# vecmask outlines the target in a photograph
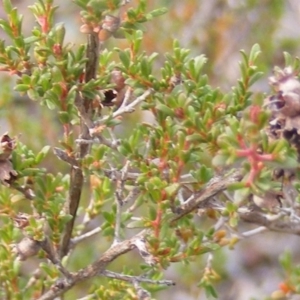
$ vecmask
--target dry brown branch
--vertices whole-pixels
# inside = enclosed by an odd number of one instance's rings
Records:
[[[96,276],[101,274],[108,266],[114,260],[121,255],[126,253],[137,247],[136,246],[136,242],[142,238],[148,233],[145,229],[130,239],[121,242],[114,245],[105,252],[103,254],[97,261],[83,269],[75,273],[71,274],[71,276],[67,278],[65,277],[60,279],[56,281],[48,291],[37,300],[51,300],[63,294],[77,284],[85,280]]]
[[[300,223],[298,222],[293,222],[290,220],[276,219],[276,220],[268,218],[263,214],[259,212],[249,211],[247,212],[239,212],[239,215],[242,220],[249,223],[254,223],[254,224],[263,226],[272,231],[300,235]]]
[[[105,270],[101,275],[102,275],[109,278],[118,279],[123,281],[132,282],[137,281],[137,282],[153,284],[170,286],[174,286],[175,284],[176,283],[170,280],[153,280],[139,276],[135,276],[117,273]]]
[[[80,167],[72,166],[70,174],[70,183],[69,196],[65,208],[67,213],[74,217],[67,223],[61,242],[60,253],[60,257],[65,256],[68,252],[76,215],[80,200],[84,181],[83,173]],[[96,33],[88,34],[87,59],[85,74],[85,83],[95,78],[97,72],[99,56],[99,41]],[[84,110],[86,116],[92,119],[92,103],[91,99],[87,98],[82,99],[78,100],[77,106],[81,107],[81,110]],[[90,148],[90,144],[79,144],[77,151],[77,158],[81,159],[87,155]],[[82,119],[81,121],[81,131],[80,138],[86,140],[90,139],[89,129],[86,124]]]
[[[173,218],[171,222],[173,223],[194,210],[198,207],[201,202],[207,201],[214,196],[228,188],[229,185],[242,179],[242,171],[239,169],[226,176],[217,176],[213,178],[206,184],[204,188],[197,192],[179,207],[178,208],[178,215]]]

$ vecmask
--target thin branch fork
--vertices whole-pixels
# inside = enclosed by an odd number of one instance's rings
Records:
[[[124,114],[124,113],[133,112],[136,106],[145,101],[147,97],[151,95],[153,93],[153,89],[147,89],[142,95],[138,97],[134,100],[125,106],[126,105],[121,105],[118,110],[114,111],[112,115],[106,116],[102,118],[98,121],[98,124],[102,124],[106,122],[108,120],[112,118],[116,118]],[[91,130],[91,135],[93,136],[97,130],[96,129],[92,129],[94,130]]]
[[[87,279],[97,276],[105,271],[109,264],[121,255],[126,253],[136,248],[136,242],[146,236],[147,232],[148,231],[144,230],[139,233],[130,239],[128,239],[117,244],[108,249],[97,261],[76,273],[71,274],[71,277],[67,278],[65,277],[60,279],[55,282],[45,294],[41,296],[38,300],[53,300],[63,294],[69,290],[74,286],[79,283]]]

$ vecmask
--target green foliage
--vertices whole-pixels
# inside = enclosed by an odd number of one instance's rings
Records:
[[[8,19],[0,20],[0,26],[10,41],[0,41],[0,69],[16,77],[14,90],[34,106],[39,105],[52,116],[53,125],[41,124],[46,133],[54,125],[59,127],[59,137],[34,149],[15,138],[8,141],[2,136],[0,154],[0,223],[0,296],[4,299],[38,299],[45,292],[67,291],[66,285],[60,284],[64,280],[74,288],[65,299],[74,299],[78,282],[93,277],[92,282],[83,283],[80,291],[94,299],[137,299],[137,294],[156,293],[170,283],[163,282],[164,271],[175,263],[192,264],[197,259],[202,259],[204,263],[197,279],[199,289],[204,291],[207,297],[218,298],[216,283],[222,279],[212,264],[214,252],[223,247],[233,248],[240,239],[237,233],[241,225],[243,209],[249,211],[250,196],[280,189],[280,182],[273,177],[275,169],[292,169],[298,166],[297,145],[285,138],[269,139],[269,129],[272,112],[265,104],[263,94],[253,94],[251,88],[264,74],[258,66],[259,54],[264,51],[256,43],[249,52],[241,51],[240,78],[230,93],[214,86],[205,70],[208,60],[203,54],[193,57],[190,50],[182,47],[178,40],[174,40],[171,51],[164,54],[144,51],[145,31],[144,24],[166,13],[165,7],[148,11],[147,1],[141,0],[134,6],[127,7],[126,1],[114,0],[75,0],[71,4],[81,9],[82,33],[86,34],[88,43],[76,46],[64,40],[68,34],[63,23],[55,24],[56,7],[51,0],[39,0],[29,7],[37,23],[27,38],[22,27],[22,17],[8,0],[2,2]],[[281,262],[287,276],[289,292],[298,293],[299,269],[293,266],[289,255],[284,255]],[[225,184],[188,210],[186,206],[212,189],[219,178],[231,176],[239,168],[242,178]],[[31,274],[21,270],[22,260],[38,259],[35,283],[30,283]],[[299,60],[285,52],[285,63],[299,76]],[[111,278],[103,273],[102,264],[118,261],[114,267],[119,275]],[[109,251],[124,240],[129,244],[117,255],[108,256]],[[127,45],[107,46],[106,41],[112,37],[124,38]],[[126,128],[127,115],[135,111],[135,124]],[[123,254],[137,247],[137,252],[129,259],[121,261]],[[69,225],[72,233],[67,242],[67,255],[62,250]],[[77,265],[74,258],[80,256],[80,269],[70,273]],[[140,232],[143,239],[129,240],[136,232]],[[152,121],[140,121],[145,113],[151,115]],[[97,261],[95,269],[87,265],[87,261]],[[90,66],[91,59],[96,56],[97,65]],[[75,204],[76,196],[80,201],[78,211]],[[82,257],[87,253],[92,253],[88,259]],[[110,92],[116,97],[109,99]]]

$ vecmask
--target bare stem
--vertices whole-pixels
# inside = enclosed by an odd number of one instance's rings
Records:
[[[213,198],[214,196],[223,191],[232,183],[240,181],[242,178],[241,170],[237,170],[230,175],[224,176],[217,176],[211,179],[204,188],[194,194],[185,202],[178,208],[178,215],[173,218],[172,222],[175,222],[195,209],[203,202]]]
[[[70,214],[72,218],[66,225],[64,233],[61,241],[60,252],[60,257],[65,256],[68,252],[71,237],[81,196],[84,180],[83,173],[79,162],[79,167],[71,166],[69,196],[66,203],[65,208],[66,213]],[[96,33],[88,34],[87,53],[87,60],[85,74],[85,83],[95,78],[97,72],[99,56],[99,41]],[[79,111],[84,112],[84,114],[90,121],[92,124],[92,101],[88,98],[77,97],[77,106]],[[79,161],[88,154],[90,148],[90,144],[78,144],[76,157]],[[86,122],[81,119],[81,133],[79,138],[87,140],[91,138],[89,132],[89,127],[87,127]]]
[[[93,236],[101,232],[102,230],[102,228],[101,227],[97,227],[79,236],[75,237],[71,240],[72,245],[75,245],[83,241],[88,238]]]
[[[113,245],[119,243],[120,241],[120,237],[121,219],[121,214],[122,212],[121,207],[121,203],[117,197],[116,198],[116,202],[115,200],[116,206],[116,214],[115,223],[114,236],[114,240]]]
[[[103,272],[108,266],[114,260],[121,255],[126,253],[137,247],[136,242],[142,238],[148,233],[145,229],[130,239],[121,242],[116,245],[111,247],[105,252],[102,255],[97,261],[73,274],[70,278],[62,278],[57,280],[49,289],[45,294],[41,296],[38,300],[52,300],[68,291],[74,286],[87,279],[92,278]]]
[[[136,281],[142,283],[147,283],[157,285],[159,285],[174,286],[175,284],[173,281],[169,280],[151,280],[151,279],[140,276],[134,276],[123,274],[117,273],[110,271],[106,270],[100,274],[106,277],[107,277],[124,281],[128,282],[132,282]]]
[[[243,237],[248,237],[264,232],[268,230],[266,227],[262,226],[256,228],[255,229],[244,232],[240,235]]]

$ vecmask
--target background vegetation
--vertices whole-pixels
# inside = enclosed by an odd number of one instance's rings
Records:
[[[2,0],[0,37],[6,42],[0,43],[1,85],[0,95],[1,135],[0,178],[1,182],[0,207],[1,218],[0,241],[0,294],[3,299],[54,299],[55,293],[66,292],[63,299],[206,299],[210,297],[221,299],[296,299],[300,289],[297,246],[299,237],[298,198],[298,174],[292,181],[285,179],[293,192],[292,203],[283,195],[283,208],[264,207],[256,213],[262,220],[242,213],[252,211],[252,194],[260,196],[269,190],[282,191],[282,179],[274,180],[274,169],[297,167],[297,147],[282,138],[271,142],[268,136],[270,112],[263,102],[266,96],[278,92],[267,84],[275,66],[291,66],[298,77],[299,29],[299,1],[266,0],[262,1],[172,1],[138,0],[122,5],[122,1],[14,1]],[[66,232],[72,214],[68,202],[77,191],[71,178],[78,170],[82,171],[83,179],[79,207],[70,245]],[[99,34],[108,25],[109,39],[100,35],[101,51],[98,68],[93,69],[85,61],[87,38]],[[262,155],[271,155],[272,163],[265,163],[269,156],[253,163],[239,151],[241,136]],[[107,92],[113,87],[120,98],[112,107]],[[108,23],[106,15],[120,16],[121,24]],[[264,167],[249,180],[249,175],[262,161]],[[185,204],[192,195],[199,201],[190,208]],[[94,140],[91,151],[87,150],[84,140]],[[91,68],[90,78],[85,70]],[[125,91],[126,103],[122,106]]]

